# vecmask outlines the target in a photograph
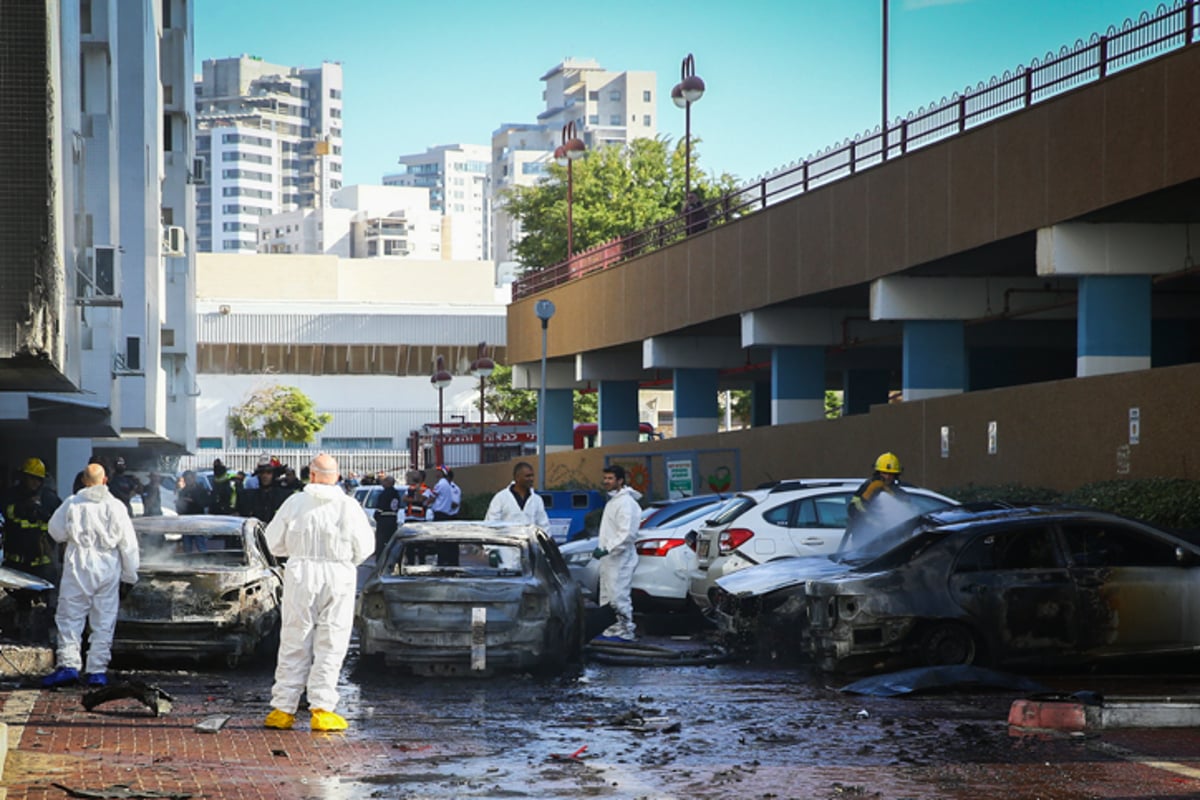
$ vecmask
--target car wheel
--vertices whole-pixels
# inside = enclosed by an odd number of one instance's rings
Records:
[[[957,623],[942,622],[934,624],[926,628],[920,639],[919,646],[919,657],[926,666],[959,665],[969,665],[979,663],[982,659],[982,650],[973,632],[965,626]]]

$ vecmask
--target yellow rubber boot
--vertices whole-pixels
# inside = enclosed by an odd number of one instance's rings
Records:
[[[348,729],[348,723],[343,717],[334,712],[317,709],[312,709],[311,728],[314,731],[339,731]]]
[[[265,720],[265,727],[270,728],[284,730],[291,730],[295,721],[295,715],[278,709],[273,709],[267,716]]]

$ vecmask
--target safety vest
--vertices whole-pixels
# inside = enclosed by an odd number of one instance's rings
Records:
[[[231,474],[227,472],[222,477],[213,477],[214,489],[214,504],[219,506],[222,513],[235,514],[237,507],[237,485]],[[221,496],[228,487],[228,502]]]
[[[4,561],[27,568],[52,565],[51,553],[53,545],[48,533],[48,522],[27,520],[19,516],[16,510],[16,503],[9,503],[5,509],[5,544]]]

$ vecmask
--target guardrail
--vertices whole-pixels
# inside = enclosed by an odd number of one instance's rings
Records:
[[[1144,12],[1137,21],[1127,19],[1119,30],[1111,25],[1105,34],[1098,34],[1036,61],[925,108],[799,162],[783,167],[705,204],[706,223],[682,213],[651,226],[573,255],[564,262],[524,275],[512,284],[514,301],[677,242],[713,226],[724,224],[880,164],[892,158],[962,133],[975,126],[1016,112],[1084,84],[1099,81],[1118,71],[1193,44],[1198,36],[1197,11],[1200,0],[1178,0],[1170,7],[1160,5],[1154,16]]]

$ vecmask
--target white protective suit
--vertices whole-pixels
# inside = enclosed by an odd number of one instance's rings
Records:
[[[632,639],[636,636],[631,597],[632,578],[637,564],[636,541],[640,523],[641,508],[638,503],[641,494],[626,485],[611,495],[604,508],[599,530],[598,547],[609,552],[599,560],[599,604],[611,606],[617,617],[617,621],[603,632],[602,636]]]
[[[78,670],[82,668],[81,643],[85,620],[90,623],[90,632],[86,674],[101,674],[107,671],[120,600],[120,583],[136,583],[140,560],[137,541],[127,509],[102,483],[84,488],[64,501],[48,522],[48,534],[58,543],[66,542],[55,621],[58,631],[57,666]]]
[[[295,715],[302,692],[306,689],[310,708],[333,712],[338,702],[337,681],[349,645],[353,620],[357,567],[374,553],[374,534],[359,504],[338,485],[310,483],[284,501],[264,532],[270,551],[279,558],[286,558],[282,604],[281,636],[271,703],[274,708]]]
[[[510,482],[509,486],[496,493],[489,504],[484,521],[494,521],[536,525],[548,531],[550,523],[541,496],[535,491],[531,491],[523,510],[511,490],[516,482]]]

